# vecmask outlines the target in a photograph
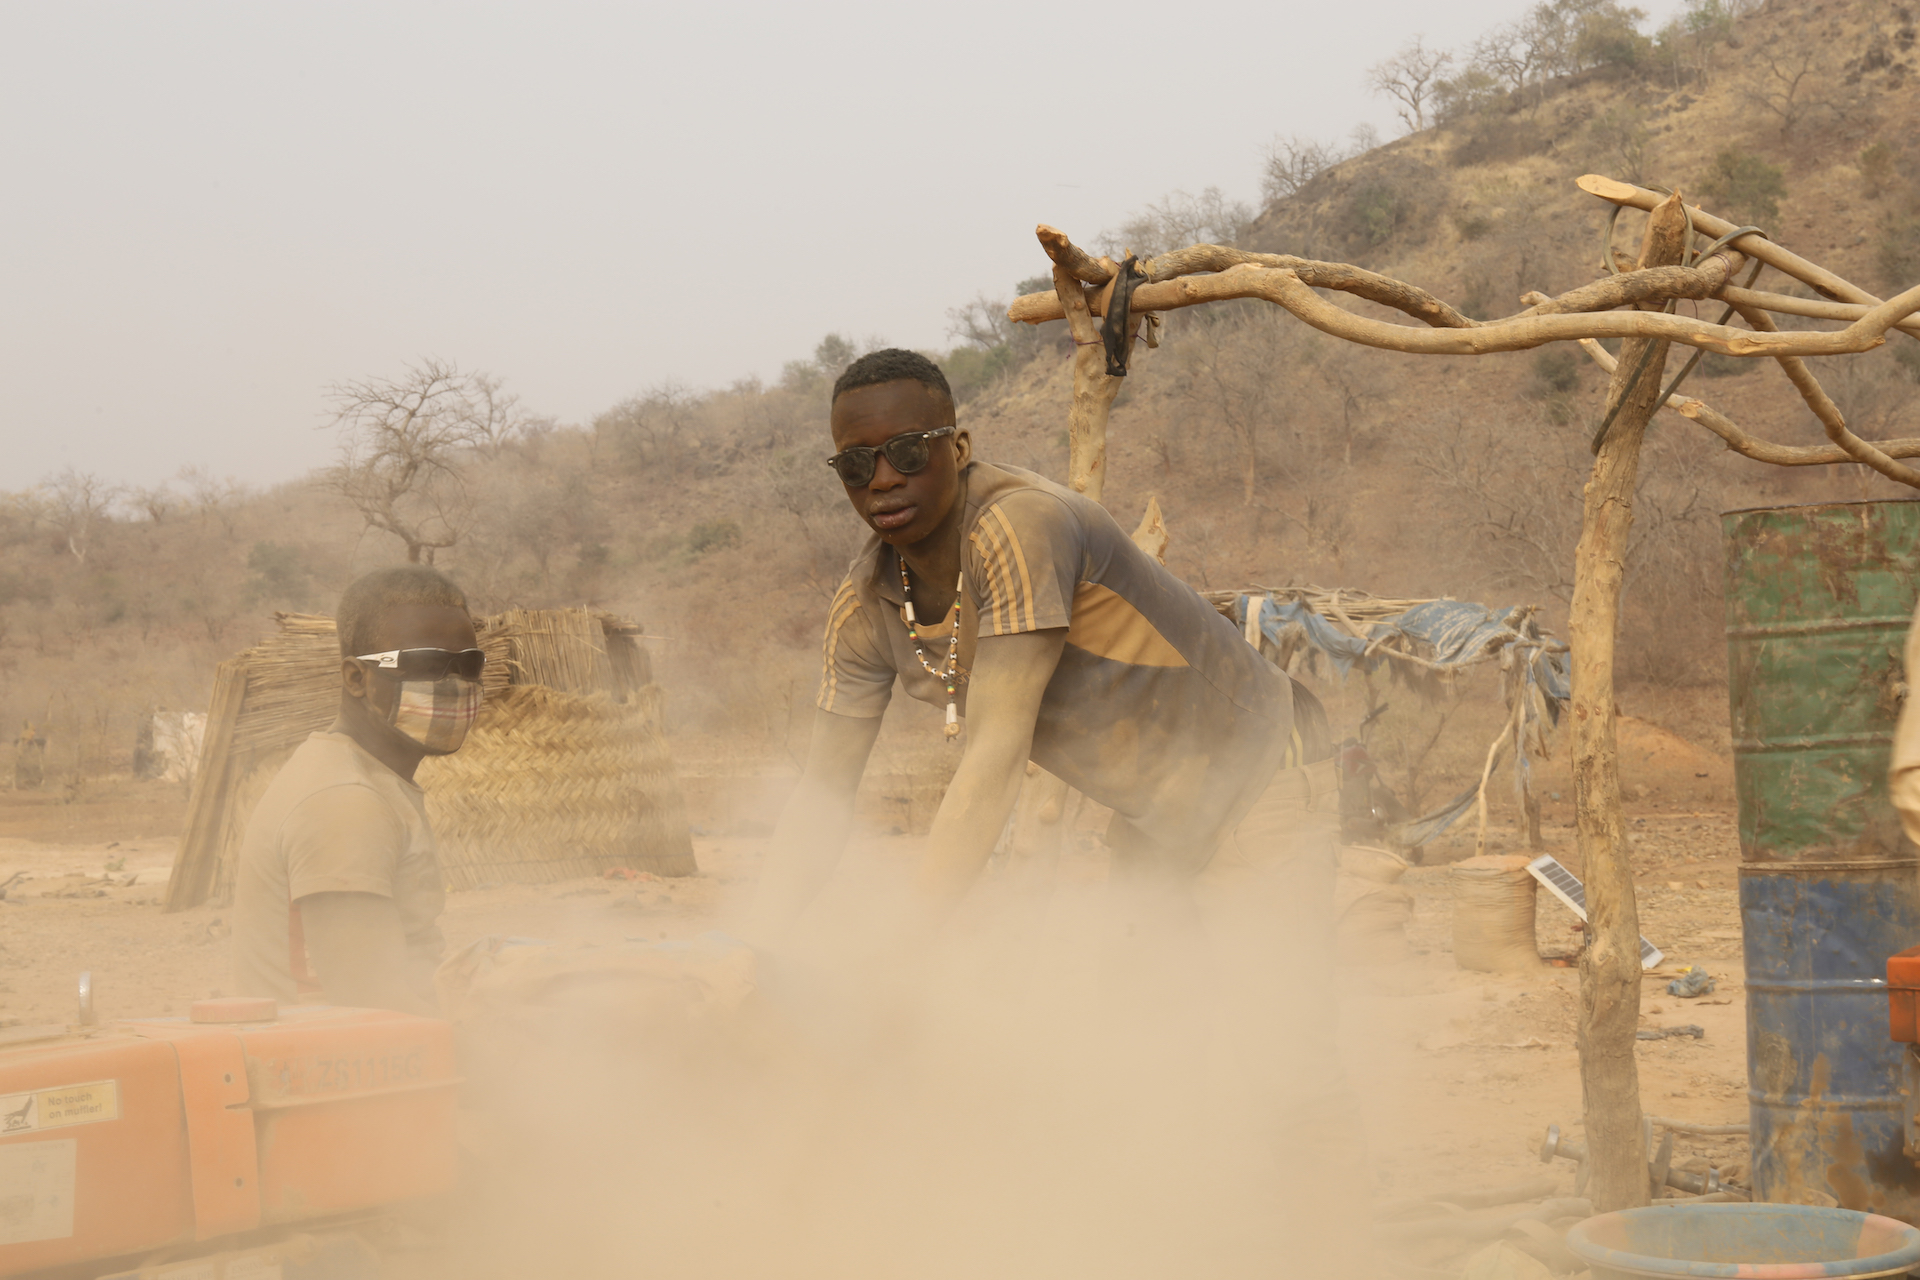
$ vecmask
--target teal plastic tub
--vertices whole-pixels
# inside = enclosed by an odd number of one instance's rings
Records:
[[[1897,1277],[1920,1265],[1920,1230],[1889,1217],[1855,1211],[1794,1205],[1717,1203],[1646,1207],[1600,1215],[1572,1227],[1567,1234],[1567,1247],[1591,1268],[1597,1280],[1619,1277],[1719,1277],[1746,1280],[1816,1280],[1827,1277]]]

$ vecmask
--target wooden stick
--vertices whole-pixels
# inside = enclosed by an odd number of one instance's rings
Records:
[[[217,664],[208,717],[188,804],[185,828],[170,875],[162,909],[169,914],[204,903],[213,888],[221,846],[221,822],[229,787],[237,782],[232,749],[234,729],[245,699],[248,666],[244,659],[232,658]]]
[[[1704,299],[1714,297],[1745,263],[1744,255],[1725,250],[1715,253],[1697,267],[1669,267],[1630,272],[1597,281],[1536,304],[1511,319],[1537,315],[1581,313],[1609,310],[1617,307],[1678,299]],[[1542,296],[1530,293],[1529,298]]]
[[[1705,427],[1721,437],[1732,450],[1760,462],[1784,466],[1804,466],[1855,463],[1859,459],[1836,446],[1787,446],[1753,437],[1720,412],[1695,397],[1676,394],[1669,397],[1663,406]],[[1920,457],[1920,438],[1873,441],[1874,446],[1891,458]],[[1611,374],[1618,362],[1597,341],[1586,339],[1579,344],[1599,366]]]
[[[1057,296],[1069,299],[1066,315],[1076,345],[1073,361],[1073,395],[1069,413],[1070,487],[1099,502],[1104,486],[1107,421],[1110,407],[1120,388],[1120,379],[1106,376],[1104,347],[1089,310],[1086,293],[1069,268],[1057,262],[1053,269]]]
[[[1412,1210],[1443,1204],[1462,1210],[1487,1208],[1551,1197],[1560,1184],[1556,1178],[1537,1176],[1512,1185],[1476,1191],[1439,1191],[1423,1196],[1398,1199],[1382,1203],[1375,1209],[1374,1221],[1386,1221]]]
[[[1501,733],[1490,747],[1485,760],[1477,794],[1477,827],[1475,855],[1479,856],[1485,853],[1488,820],[1487,789],[1501,750],[1511,737],[1517,748],[1519,739],[1522,694],[1514,698],[1510,716]]]
[[[1577,837],[1587,881],[1588,943],[1581,953],[1580,1013],[1578,1033],[1592,1197],[1600,1213],[1648,1204],[1647,1172],[1641,1149],[1641,1115],[1635,1047],[1640,992],[1639,925],[1621,799],[1615,724],[1614,653],[1641,448],[1647,424],[1658,405],[1667,346],[1656,342],[1636,381],[1648,339],[1625,342],[1606,399],[1620,408],[1598,452],[1586,490],[1569,621],[1572,679],[1572,767],[1576,796]],[[1677,264],[1684,258],[1687,223],[1677,194],[1661,205],[1649,220],[1638,261],[1639,268]]]
[[[1675,1132],[1701,1136],[1722,1136],[1745,1135],[1750,1134],[1750,1125],[1746,1123],[1716,1125],[1682,1121],[1656,1115],[1650,1115],[1646,1118],[1654,1125]]]
[[[1045,251],[1057,267],[1063,268],[1073,277],[1089,285],[1100,286],[1112,280],[1115,266],[1092,257],[1074,245],[1064,232],[1045,224],[1039,224],[1036,229],[1036,235]]]
[[[1187,275],[1220,272],[1241,264],[1293,270],[1311,287],[1350,292],[1404,312],[1437,327],[1464,328],[1479,324],[1423,289],[1349,264],[1298,258],[1288,255],[1255,253],[1226,246],[1203,244],[1168,252],[1139,264],[1151,284]],[[1064,233],[1043,223],[1037,231],[1050,256],[1078,279],[1097,287],[1112,280],[1113,265],[1106,259],[1095,259],[1073,245]],[[1026,303],[1050,312],[1028,322],[1059,319],[1057,298],[1050,304],[1037,303],[1054,295],[1034,294],[1016,300],[1014,310]],[[1092,300],[1093,314],[1104,315],[1104,293]],[[1134,311],[1152,310],[1135,303]],[[1009,312],[1017,321],[1029,318]]]
[[[1243,263],[1294,270],[1309,287],[1342,290],[1399,309],[1436,327],[1463,328],[1481,325],[1419,287],[1349,265],[1254,252],[1218,245],[1196,245],[1159,255],[1140,264],[1150,284],[1202,272],[1215,273]],[[1741,290],[1731,285],[1718,294],[1708,283],[1716,275],[1721,282],[1734,278],[1746,256],[1728,248],[1723,262],[1625,273],[1584,286],[1537,305],[1520,315],[1590,312],[1651,300],[1718,297],[1753,302],[1784,313],[1853,321],[1865,313],[1864,305],[1792,298],[1786,295]],[[1109,269],[1070,243],[1064,232],[1043,225],[1041,231],[1052,238],[1049,251],[1059,253],[1080,280],[1098,286],[1111,282]],[[1898,327],[1920,335],[1920,321],[1905,321]],[[1096,302],[1093,314],[1103,313]]]
[[[1403,312],[1436,328],[1471,328],[1483,323],[1465,316],[1443,300],[1414,285],[1347,264],[1299,258],[1289,255],[1257,253],[1218,245],[1197,245],[1166,253],[1141,264],[1151,283],[1202,272],[1217,273],[1243,264],[1294,271],[1309,287],[1347,292]]]
[[[1855,461],[1863,464],[1900,483],[1920,489],[1920,472],[1896,462],[1882,451],[1850,431],[1839,408],[1826,393],[1804,361],[1796,357],[1778,357],[1778,363],[1823,426],[1829,438]],[[1758,331],[1777,332],[1775,324],[1764,310],[1736,305],[1735,310]]]
[[[1881,300],[1865,290],[1761,236],[1750,233],[1731,242],[1731,246],[1811,286],[1828,297],[1843,302],[1876,306]],[[1620,206],[1651,210],[1666,198],[1658,193],[1599,175],[1588,174],[1575,181],[1580,189]],[[1693,224],[1697,230],[1716,237],[1724,236],[1736,229],[1736,225],[1696,207],[1690,207]]]
[[[1713,295],[1717,299],[1736,304],[1754,306],[1773,312],[1814,318],[1851,321],[1864,315],[1869,308],[1866,304],[1800,298],[1764,291],[1750,290],[1729,284]],[[1909,319],[1891,327],[1920,338],[1920,320]]]
[[[1220,273],[1138,286],[1132,297],[1136,312],[1159,311],[1239,298],[1261,298],[1281,306],[1314,328],[1357,344],[1412,354],[1475,355],[1535,348],[1548,342],[1586,338],[1657,338],[1737,356],[1801,356],[1847,354],[1880,347],[1886,329],[1920,310],[1920,285],[1870,308],[1846,328],[1829,332],[1762,332],[1713,324],[1691,317],[1637,311],[1519,316],[1466,328],[1421,329],[1355,315],[1321,298],[1291,270],[1242,265]],[[1057,292],[1018,298],[1007,313],[1015,321],[1038,323],[1064,315]]]

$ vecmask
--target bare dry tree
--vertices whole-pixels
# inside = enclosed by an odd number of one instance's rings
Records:
[[[91,472],[83,472],[69,466],[37,487],[31,498],[33,512],[38,522],[54,531],[75,560],[85,564],[96,529],[123,492]]]
[[[1449,52],[1425,47],[1423,35],[1417,35],[1395,55],[1369,68],[1367,81],[1375,93],[1391,98],[1396,104],[1396,112],[1410,132],[1418,132],[1428,127],[1430,110],[1441,76],[1452,66],[1453,58]]]
[[[1197,197],[1183,190],[1174,191],[1123,223],[1119,228],[1103,233],[1099,240],[1111,253],[1120,257],[1129,252],[1145,258],[1200,239],[1229,244],[1237,242],[1254,218],[1254,210],[1244,202],[1229,199],[1218,187],[1207,187]]]
[[[1268,203],[1292,196],[1324,172],[1348,157],[1349,153],[1339,146],[1296,135],[1272,138],[1265,151],[1262,179],[1262,197]]]
[[[472,508],[460,469],[470,454],[495,451],[524,424],[515,400],[502,392],[498,382],[484,374],[464,372],[451,362],[427,358],[394,378],[375,378],[335,385],[330,396],[335,408],[334,425],[341,435],[340,464],[325,473],[325,484],[348,499],[370,527],[392,534],[405,545],[409,562],[433,564],[436,551],[455,545],[466,530]]]
[[[1826,108],[1828,104],[1821,93],[1826,72],[1825,46],[1808,45],[1797,53],[1769,53],[1762,58],[1767,72],[1744,90],[1743,95],[1751,104],[1773,115],[1779,121],[1779,133],[1782,139],[1788,138],[1809,113]]]
[[[1517,452],[1506,447],[1504,438],[1512,425],[1456,415],[1436,432],[1434,446],[1416,452],[1414,462],[1436,491],[1451,496],[1465,522],[1475,527],[1485,548],[1475,550],[1495,586],[1524,590],[1530,598],[1572,599],[1571,563],[1579,525],[1564,496],[1578,482],[1583,470],[1578,444],[1565,441],[1564,433],[1544,432],[1547,448]]]
[[[1011,341],[1019,327],[1006,317],[1006,304],[1003,298],[994,298],[981,291],[974,299],[959,307],[947,310],[948,325],[947,336],[982,350],[991,350]]]
[[[181,505],[179,496],[168,484],[130,488],[125,495],[129,508],[145,515],[150,525],[159,526],[175,515]]]
[[[508,445],[531,434],[553,428],[552,420],[532,414],[522,407],[518,394],[505,391],[503,380],[477,371],[467,377],[466,399],[475,449],[489,459],[497,458]]]
[[[1479,37],[1470,48],[1468,55],[1469,66],[1483,70],[1503,89],[1516,92],[1524,89],[1536,79],[1541,69],[1543,52],[1534,24],[1522,21],[1502,24]]]
[[[202,523],[211,519],[219,523],[230,541],[234,535],[239,501],[246,493],[246,487],[233,478],[216,476],[204,466],[190,465],[181,468],[177,475]]]
[[[1583,499],[1570,605],[1572,751],[1578,846],[1586,869],[1590,924],[1582,959],[1579,1034],[1593,1201],[1603,1211],[1647,1203],[1638,1078],[1633,1052],[1640,993],[1639,926],[1621,798],[1615,725],[1615,647],[1645,434],[1652,415],[1663,406],[1704,427],[1742,456],[1784,466],[1856,464],[1918,489],[1920,473],[1898,459],[1920,457],[1920,438],[1862,440],[1804,359],[1848,355],[1881,347],[1891,331],[1920,338],[1920,284],[1886,301],[1763,237],[1671,196],[1590,174],[1576,185],[1614,206],[1650,212],[1638,255],[1614,274],[1553,297],[1529,293],[1525,311],[1481,322],[1420,287],[1350,265],[1200,243],[1143,261],[1114,347],[1126,351],[1149,313],[1237,298],[1263,298],[1324,333],[1361,345],[1410,354],[1478,355],[1577,340],[1611,375]],[[1053,264],[1054,291],[1017,298],[1008,318],[1033,323],[1065,317],[1074,337],[1069,484],[1097,501],[1104,487],[1106,422],[1121,376],[1109,375],[1097,316],[1104,317],[1119,281],[1115,262],[1087,254],[1057,229],[1042,224],[1036,234]],[[1667,352],[1675,342],[1728,356],[1774,358],[1829,437],[1827,446],[1790,446],[1758,438],[1704,402],[1663,388]],[[1821,294],[1808,299],[1735,285],[1738,271],[1757,260]],[[1351,293],[1417,320],[1411,326],[1359,315],[1318,296],[1322,289]],[[1675,299],[1721,300],[1745,328],[1665,311]],[[1843,321],[1832,331],[1781,330],[1774,314]],[[1666,514],[1677,524],[1694,518],[1681,481]],[[1598,344],[1606,337],[1624,339],[1617,360]],[[1695,236],[1720,238],[1702,250]]]

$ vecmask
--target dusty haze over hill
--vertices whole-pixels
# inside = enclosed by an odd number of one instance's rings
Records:
[[[0,375],[8,389],[0,490],[20,489],[69,464],[119,483],[154,485],[188,463],[258,484],[284,482],[329,458],[321,390],[428,355],[459,360],[506,376],[543,412],[579,424],[624,395],[669,378],[708,388],[778,371],[830,329],[922,347],[944,343],[944,309],[1030,272],[1034,221],[1105,226],[1166,191],[1216,186],[1243,200],[1257,191],[1260,146],[1277,130],[1334,139],[1364,120],[1391,134],[1392,114],[1363,81],[1391,33],[1423,30],[1440,43],[1461,43],[1517,7],[1508,0],[1287,8],[1212,0],[1179,11],[1131,1],[1098,9],[988,2],[957,13],[871,4],[642,6],[10,4],[0,15],[0,155],[10,195],[0,213]]]
[[[1286,172],[1258,214],[1231,201],[1155,200],[1131,221],[1090,207],[1065,229],[1084,241],[1227,238],[1258,248],[1351,259],[1426,285],[1479,316],[1515,311],[1525,290],[1561,291],[1593,276],[1603,211],[1571,181],[1592,170],[1678,187],[1875,289],[1920,280],[1913,141],[1920,133],[1913,8],[1890,0],[1778,0],[1738,16],[1704,3],[1658,34],[1616,23],[1569,72],[1503,84],[1463,35],[1430,110],[1441,122],[1335,164],[1325,152]],[[554,404],[511,367],[492,363],[495,383],[449,374],[468,435],[449,454],[434,554],[484,606],[594,603],[646,621],[685,750],[790,763],[803,748],[823,610],[860,533],[822,460],[829,382],[863,345],[864,317],[827,337],[814,282],[806,306],[760,297],[713,331],[631,292],[633,309],[671,314],[681,339],[740,368],[752,329],[771,314],[808,316],[815,352],[768,378],[710,392],[636,376],[631,352],[579,351],[609,390],[580,426],[553,425]],[[1172,568],[1201,588],[1314,581],[1393,594],[1539,603],[1554,626],[1564,617],[1586,448],[1605,378],[1569,349],[1458,361],[1387,354],[1327,340],[1261,303],[1173,314],[1161,349],[1142,353],[1114,410],[1107,505],[1130,528],[1151,494],[1166,508]],[[353,574],[405,555],[322,474],[262,491],[228,483],[218,469],[119,493],[81,466],[0,507],[0,717],[53,719],[56,775],[82,780],[125,767],[135,714],[149,705],[204,706],[213,663],[261,634],[272,609],[326,609]],[[1624,674],[1638,683],[1626,709],[1721,745],[1718,512],[1743,505],[1894,495],[1860,468],[1780,470],[1738,459],[1693,425],[1667,414],[1650,435],[1625,612]],[[980,304],[959,311],[945,363],[982,456],[1063,476],[1069,382],[1059,325],[1013,330],[1001,315],[1014,281],[1041,271],[1029,200],[1005,228],[1005,265]],[[1833,362],[1835,393],[1864,436],[1915,433],[1914,344],[1898,337],[1882,350]],[[1755,431],[1789,442],[1821,437],[1776,368],[1711,359],[1687,386]],[[1388,719],[1388,759],[1401,784],[1436,792],[1468,760],[1422,767],[1414,748],[1437,713],[1408,698]],[[911,305],[929,307],[932,276],[965,259],[948,297],[981,287],[984,260],[926,234]],[[411,377],[365,348],[342,377]],[[1606,4],[1561,3],[1535,12],[1567,15],[1620,13]],[[914,741],[912,707],[889,732]],[[314,398],[315,420],[346,401]],[[1756,287],[1792,291],[1771,272]],[[800,254],[806,272],[833,254]]]

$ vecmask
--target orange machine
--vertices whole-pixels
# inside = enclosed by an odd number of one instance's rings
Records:
[[[187,1017],[0,1031],[0,1278],[45,1272],[83,1280],[124,1273],[148,1280],[280,1280],[365,1269],[337,1264],[361,1245],[355,1229],[399,1206],[450,1191],[456,1172],[456,1078],[451,1026],[445,1022],[387,1011],[308,1006],[279,1010],[272,1000],[225,999],[196,1002]]]

